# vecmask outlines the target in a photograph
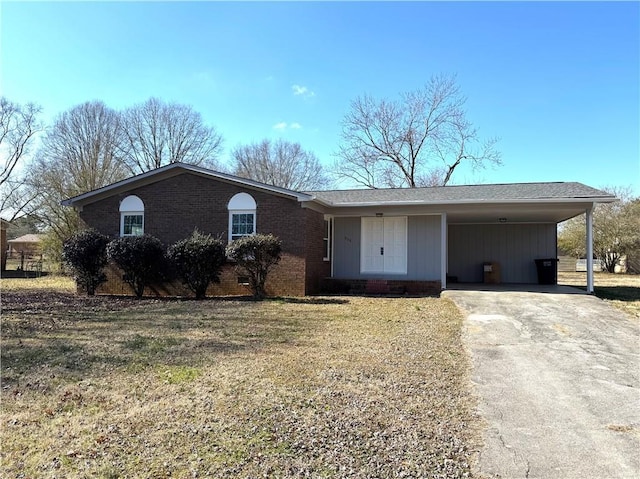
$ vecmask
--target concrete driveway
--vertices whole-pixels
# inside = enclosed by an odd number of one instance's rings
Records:
[[[595,297],[583,294],[577,289],[557,287],[550,292],[503,291],[495,287],[493,291],[447,290],[442,295],[453,300],[467,315],[464,338],[472,358],[472,378],[480,401],[479,411],[485,420],[484,445],[478,464],[481,477],[504,478],[595,479],[640,478],[640,323]]]

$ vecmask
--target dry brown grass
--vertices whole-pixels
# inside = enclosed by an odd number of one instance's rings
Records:
[[[0,281],[0,293],[7,291],[35,291],[33,290],[45,291],[74,292],[76,289],[75,282],[70,277],[59,275],[47,275],[36,278],[2,278]]]
[[[605,272],[594,272],[594,291],[597,296],[603,299],[611,304],[615,307],[627,313],[636,319],[640,319],[640,275],[626,274],[613,274]],[[586,272],[558,272],[558,283],[561,284],[586,288]]]
[[[254,302],[223,300],[189,301],[141,300],[122,298],[79,298],[67,292],[7,289],[3,280],[2,411],[2,477],[471,477],[470,464],[477,450],[477,420],[468,386],[468,360],[460,341],[462,317],[450,301],[434,298],[313,298]]]

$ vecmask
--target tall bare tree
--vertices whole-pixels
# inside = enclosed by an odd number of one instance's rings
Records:
[[[145,102],[134,106],[124,111],[122,117],[123,132],[127,141],[124,159],[131,172],[135,174],[151,170],[170,163],[180,162],[211,167],[215,167],[222,148],[222,138],[215,128],[204,125],[201,115],[189,106],[172,103],[166,103],[156,98],[151,98]]]
[[[32,198],[24,189],[24,175],[15,168],[27,157],[36,135],[43,130],[43,124],[39,121],[38,116],[41,112],[41,108],[33,103],[22,105],[10,101],[3,96],[0,101],[0,211],[5,219],[12,220],[22,212]]]
[[[355,99],[342,124],[342,140],[335,168],[340,175],[368,188],[387,187],[410,187],[444,185],[449,183],[455,171],[463,162],[470,163],[475,169],[490,164],[497,165],[501,163],[501,155],[495,148],[497,141],[494,137],[483,142],[479,139],[477,130],[466,117],[464,106],[466,99],[461,93],[454,76],[434,76],[423,88],[403,94],[399,101],[377,100],[367,95]]]
[[[119,114],[101,102],[95,101],[81,104],[59,115],[54,124],[45,136],[29,172],[29,187],[39,195],[34,201],[33,212],[45,223],[60,240],[64,240],[77,231],[79,225],[77,215],[72,209],[60,206],[60,200],[93,190],[125,178],[128,174],[121,157],[124,141]]]
[[[264,183],[297,191],[322,189],[328,185],[328,178],[316,156],[312,153],[304,150],[299,143],[294,143],[283,140],[279,140],[275,142],[266,139],[261,142],[237,147],[232,151],[233,171],[235,175],[256,180]]]

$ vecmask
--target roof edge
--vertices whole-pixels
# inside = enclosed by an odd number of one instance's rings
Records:
[[[305,193],[299,192],[276,186],[270,185],[253,180],[221,172],[190,164],[176,162],[131,177],[105,186],[61,201],[61,206],[73,206],[80,204],[93,197],[104,194],[135,183],[140,181],[175,169],[179,169],[194,173],[219,179],[225,181],[241,184],[251,188],[267,191],[278,194],[295,198],[300,202],[312,200],[312,195]]]
[[[454,205],[459,204],[463,205],[470,204],[511,204],[516,203],[520,204],[533,203],[574,203],[578,202],[595,203],[611,203],[619,200],[615,197],[562,197],[507,199],[502,200],[498,199],[484,200],[479,199],[427,201],[423,200],[401,201],[381,201],[359,202],[333,202],[329,203],[314,197],[314,201],[329,207],[355,207],[378,206],[384,205],[393,206],[441,205]]]

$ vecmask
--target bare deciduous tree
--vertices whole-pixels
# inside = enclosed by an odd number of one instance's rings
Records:
[[[29,174],[29,184],[31,191],[36,192],[33,211],[55,234],[60,240],[64,241],[78,230],[79,224],[77,213],[71,209],[59,205],[62,200],[112,183],[123,179],[129,174],[121,159],[122,146],[124,141],[118,113],[99,101],[94,101],[79,105],[61,114],[47,133],[32,165]]]
[[[127,109],[122,115],[122,127],[126,138],[125,161],[131,172],[135,174],[151,170],[170,163],[180,162],[211,167],[215,167],[218,156],[222,147],[222,138],[215,128],[204,125],[200,114],[188,106],[172,103],[166,103],[156,98],[151,98],[145,102]]]
[[[283,140],[279,140],[275,142],[266,139],[259,143],[236,147],[232,153],[233,163],[233,171],[235,175],[256,180],[264,183],[297,191],[322,189],[327,186],[328,180],[319,161],[313,153],[305,151],[299,143],[294,143]]]
[[[22,174],[16,175],[16,168],[19,164],[28,154],[30,146],[36,134],[43,130],[43,124],[37,119],[42,109],[33,103],[29,103],[24,106],[10,101],[2,96],[0,101],[0,211],[8,220],[12,220],[22,212],[32,198],[24,189],[24,178]]]
[[[640,198],[634,198],[629,187],[606,187],[602,189],[615,195],[621,200],[616,202],[598,204],[593,214],[593,252],[603,267],[609,272],[613,273],[623,255],[630,256],[637,261],[637,255],[640,248]],[[584,257],[586,253],[586,238],[585,215],[580,215],[562,224],[558,236],[558,247],[577,258]]]
[[[343,120],[342,143],[337,154],[336,170],[339,174],[369,188],[386,187],[410,187],[444,185],[449,183],[455,170],[464,162],[471,163],[474,168],[483,167],[489,164],[501,164],[501,155],[495,148],[497,140],[493,138],[483,142],[478,137],[478,132],[469,121],[463,108],[465,101],[453,76],[435,76],[421,89],[403,94],[400,101],[376,100],[369,96],[358,97],[351,103],[351,109]]]

